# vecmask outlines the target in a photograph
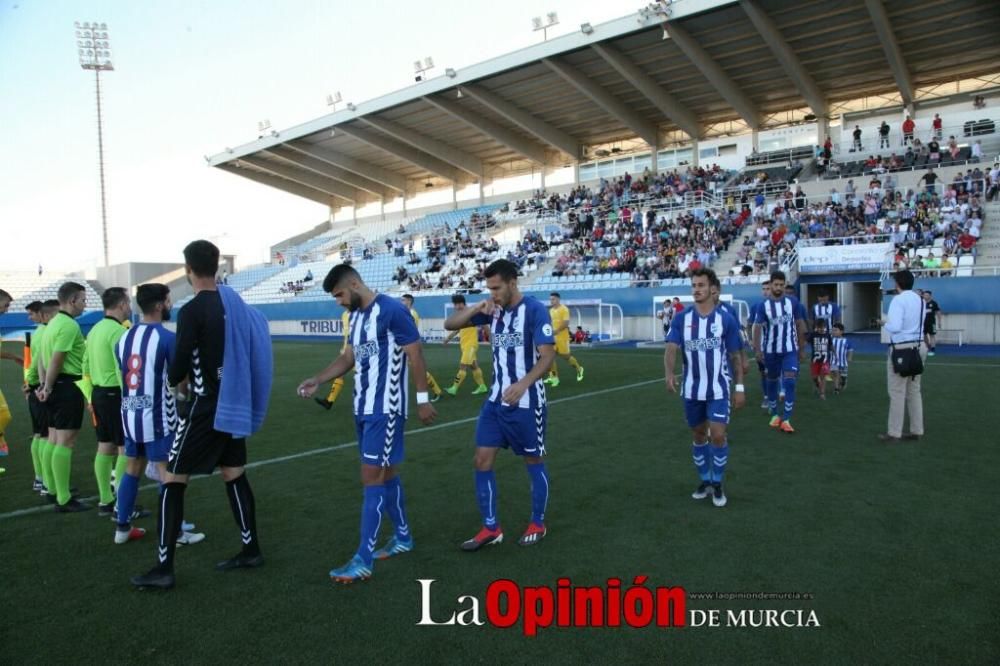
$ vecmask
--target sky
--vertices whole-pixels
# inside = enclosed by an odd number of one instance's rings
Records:
[[[101,75],[110,262],[181,261],[181,250],[191,239],[209,238],[244,265],[266,260],[268,246],[327,220],[326,207],[206,166],[204,157],[256,139],[258,122],[267,118],[277,131],[327,114],[326,96],[336,91],[355,104],[413,84],[413,60],[432,56],[435,76],[537,43],[543,36],[531,30],[531,18],[556,10],[561,23],[549,32],[549,38],[577,30],[582,22],[601,23],[639,9],[601,0],[424,0],[311,1],[307,0],[0,0],[0,152],[0,270],[86,270],[103,262],[99,190],[94,73],[79,68],[74,20],[107,23],[115,70]]]

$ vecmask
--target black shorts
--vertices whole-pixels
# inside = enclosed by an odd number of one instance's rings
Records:
[[[80,378],[69,376],[59,375],[47,400],[48,426],[57,430],[79,430],[82,425],[85,406],[84,395],[74,382]]]
[[[936,324],[933,322],[925,322],[924,327],[924,335],[936,335]]]
[[[34,435],[41,437],[47,437],[49,425],[48,422],[48,411],[47,404],[39,401],[35,393],[39,385],[29,386],[30,392],[28,395],[28,407],[32,425],[32,431]]]
[[[92,405],[94,412],[96,436],[98,442],[109,442],[116,446],[124,446],[124,435],[122,422],[121,399],[121,390],[116,387],[100,387],[94,386],[92,393]]]
[[[167,470],[174,474],[188,475],[193,474],[210,474],[218,467],[243,467],[246,463],[246,443],[244,438],[234,438],[232,435],[215,430],[214,423],[216,412],[216,399],[197,396],[193,402],[187,419],[181,421],[168,457]]]

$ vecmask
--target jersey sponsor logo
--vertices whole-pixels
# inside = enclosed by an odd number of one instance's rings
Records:
[[[544,324],[542,329],[544,334],[547,336],[552,336],[553,332],[552,326],[548,324]]]
[[[137,395],[133,396],[122,396],[122,411],[139,411],[147,409],[152,409],[154,401],[152,395]]]
[[[694,352],[720,349],[722,346],[722,339],[718,337],[712,338],[702,338],[687,340],[684,343],[685,350]]]
[[[771,316],[770,321],[771,325],[776,325],[789,324],[793,321],[794,317],[792,314],[787,313],[776,316]]]
[[[510,350],[523,347],[524,341],[522,332],[509,332],[507,333],[498,333],[493,336],[493,347]]]
[[[377,357],[379,352],[379,347],[377,339],[368,342],[362,343],[354,347],[354,352],[356,359],[362,360]]]

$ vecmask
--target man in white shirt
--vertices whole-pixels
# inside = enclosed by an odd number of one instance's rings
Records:
[[[910,270],[900,270],[893,275],[896,285],[897,295],[892,299],[883,328],[888,335],[891,343],[887,367],[888,389],[890,400],[887,432],[879,435],[878,440],[889,443],[897,443],[903,440],[918,440],[924,434],[921,387],[921,375],[903,377],[896,373],[892,359],[892,350],[917,349],[922,362],[926,361],[927,349],[922,340],[925,308],[924,300],[913,291],[914,277]],[[905,412],[909,412],[910,431],[903,435]]]

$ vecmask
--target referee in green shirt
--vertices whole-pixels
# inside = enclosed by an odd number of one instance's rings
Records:
[[[127,330],[122,323],[131,317],[130,299],[126,290],[120,287],[111,287],[102,294],[104,318],[93,326],[86,339],[86,350],[83,366],[83,375],[92,385],[91,402],[98,445],[94,465],[94,471],[100,498],[98,508],[99,515],[108,516],[113,514],[115,507],[115,497],[112,489],[111,478],[116,456],[124,460],[124,436],[122,424],[121,397],[121,370],[114,352],[115,346]]]
[[[37,394],[39,400],[47,405],[50,430],[55,448],[52,453],[52,471],[56,494],[56,511],[61,512],[76,512],[92,508],[71,497],[70,480],[73,447],[83,420],[84,396],[75,383],[82,378],[84,357],[86,344],[79,325],[75,320],[86,309],[86,293],[84,285],[74,282],[66,282],[58,289],[59,311],[48,324],[42,344],[45,363],[44,376],[40,376],[41,384]]]

